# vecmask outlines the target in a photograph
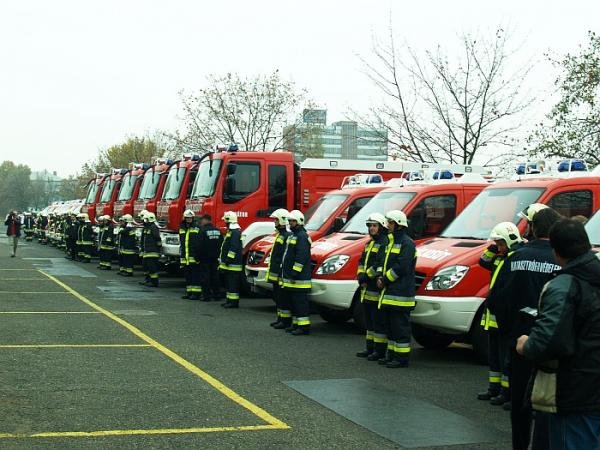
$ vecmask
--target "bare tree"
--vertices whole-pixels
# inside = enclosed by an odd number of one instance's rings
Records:
[[[290,120],[305,95],[305,91],[298,91],[293,82],[281,80],[278,70],[267,76],[260,76],[250,79],[244,79],[235,73],[222,76],[212,75],[208,77],[208,86],[194,94],[180,93],[184,113],[182,119],[185,131],[176,133],[171,136],[177,143],[178,147],[203,153],[219,144],[236,142],[245,150],[277,150],[285,144],[284,127]]]
[[[508,33],[499,28],[490,39],[464,34],[460,36],[462,55],[451,59],[439,45],[434,51],[427,50],[421,55],[406,43],[401,49],[396,46],[391,25],[387,44],[374,39],[373,53],[369,59],[362,58],[365,73],[383,95],[382,102],[371,108],[368,115],[359,116],[357,120],[374,130],[384,130],[387,134],[390,154],[394,157],[423,162],[471,163],[478,152],[485,146],[503,149],[503,155],[516,144],[516,136],[521,124],[520,116],[534,100],[524,88],[524,83],[531,67],[530,61],[517,68],[509,67],[515,52],[508,49]]]

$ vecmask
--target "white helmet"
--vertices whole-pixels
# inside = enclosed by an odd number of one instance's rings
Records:
[[[183,216],[185,218],[191,218],[195,217],[195,215],[193,211],[189,209],[188,209],[184,211]]]
[[[238,219],[236,213],[232,211],[226,211],[221,219],[225,221],[225,223],[237,223],[238,221]]]
[[[89,215],[86,213],[79,213],[77,216],[78,219],[82,219],[87,222],[88,220],[89,222]]]
[[[279,225],[287,225],[288,221],[289,211],[283,208],[279,208],[271,213],[270,218],[277,219],[279,223]]]
[[[146,215],[147,213],[148,215],[149,211],[145,209],[143,209],[139,214],[140,219],[144,219]]]
[[[390,210],[392,211],[388,211],[385,215],[385,217],[388,221],[392,221],[394,222],[400,226],[408,227],[408,224],[406,214],[399,210]]]
[[[547,208],[548,208],[548,206],[544,204],[538,203],[534,203],[532,204],[531,204],[522,211],[518,213],[518,216],[525,219],[529,222],[532,222],[535,214],[541,210]]]
[[[490,240],[504,240],[509,248],[513,246],[516,242],[521,242],[522,240],[520,233],[516,225],[511,222],[502,222],[493,227],[489,237]]]
[[[294,220],[300,225],[304,225],[304,216],[302,212],[298,210],[291,210],[288,216],[288,221],[290,220]]]
[[[150,212],[147,212],[144,216],[144,220],[151,223],[156,221],[156,217],[154,213]]]
[[[110,222],[112,220],[110,216],[111,215],[104,215],[103,218],[103,220]]]
[[[121,220],[127,222],[125,223],[129,223],[133,222],[133,218],[130,214],[126,214],[122,216],[121,215]]]
[[[386,219],[384,215],[380,213],[373,213],[368,216],[368,217],[366,221],[367,224],[376,223],[380,225],[385,228],[387,227]]]

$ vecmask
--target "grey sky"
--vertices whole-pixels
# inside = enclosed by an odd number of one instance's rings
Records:
[[[357,0],[333,1],[168,1],[42,1],[0,2],[0,161],[7,159],[27,164],[35,170],[56,170],[62,176],[75,172],[101,148],[122,142],[127,136],[157,129],[172,130],[178,125],[176,117],[179,112],[178,90],[199,90],[207,74],[233,71],[250,75],[270,72],[275,69],[305,88],[317,103],[328,108],[328,121],[342,120],[348,107],[365,111],[375,94],[370,83],[360,71],[361,65],[355,54],[368,55],[373,32],[385,37],[391,11],[396,35],[418,48],[431,47],[438,43],[453,45],[457,33],[466,30],[492,30],[499,24],[510,24],[517,32],[515,43],[523,41],[521,55],[541,58],[548,49],[559,55],[585,43],[587,30],[597,28],[600,6],[599,1],[424,1],[416,2]],[[532,73],[532,85],[539,89],[548,90],[554,74],[541,62]],[[550,105],[538,104],[539,111],[546,110]]]

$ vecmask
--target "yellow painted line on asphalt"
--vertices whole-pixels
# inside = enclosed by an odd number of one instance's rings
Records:
[[[26,438],[39,437],[43,438],[56,437],[91,437],[114,436],[141,435],[169,434],[205,433],[239,431],[252,431],[282,429],[280,426],[272,425],[256,425],[252,426],[237,426],[215,427],[179,428],[153,429],[112,430],[59,432],[45,432],[29,434],[7,433],[0,433],[0,438]]]
[[[56,278],[38,269],[41,273],[69,292],[84,303],[95,309],[121,325],[127,329],[132,333],[186,369],[206,382],[222,394],[239,405],[251,412],[272,426],[273,429],[285,429],[290,428],[287,424],[273,416],[263,409],[241,396],[218,380],[160,343],[144,333],[136,327],[107,310],[101,307]]]
[[[9,348],[13,349],[18,348],[111,348],[144,347],[151,347],[151,345],[145,344],[26,344],[14,345],[0,345],[0,348]]]
[[[0,314],[100,314],[100,312],[96,311],[0,311]]]

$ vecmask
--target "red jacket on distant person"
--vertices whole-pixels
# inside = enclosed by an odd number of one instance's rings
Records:
[[[19,219],[16,214],[10,212],[7,216],[4,224],[7,226],[7,233],[6,231],[7,236],[12,236],[21,237],[21,223]]]

